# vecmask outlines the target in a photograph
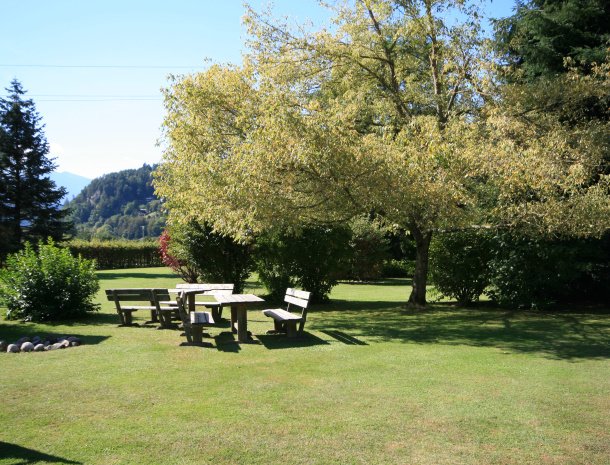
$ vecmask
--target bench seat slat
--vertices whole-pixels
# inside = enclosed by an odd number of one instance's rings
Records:
[[[301,315],[294,314],[282,309],[266,309],[268,310],[263,310],[263,314],[276,320],[282,321],[291,320],[300,320],[302,319]]]

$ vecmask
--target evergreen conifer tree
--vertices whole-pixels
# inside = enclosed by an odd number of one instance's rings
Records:
[[[62,187],[57,187],[48,175],[57,167],[49,157],[49,145],[43,132],[44,126],[32,100],[24,97],[25,93],[19,81],[15,79],[6,90],[8,95],[0,100],[0,234],[2,238],[0,242],[0,257],[8,253],[18,250],[25,241],[35,242],[50,237],[60,241],[71,225],[65,219],[68,212],[61,208],[61,201],[67,191]]]

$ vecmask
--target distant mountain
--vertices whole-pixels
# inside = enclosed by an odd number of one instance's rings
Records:
[[[91,181],[68,205],[72,212],[72,217],[78,237],[85,239],[97,238],[102,239],[122,238],[127,239],[138,239],[146,237],[159,237],[165,225],[165,216],[161,201],[155,196],[152,184],[152,171],[156,167],[144,164],[140,169],[130,169],[104,175]]]
[[[62,186],[66,188],[67,194],[63,201],[69,201],[79,194],[91,181],[91,179],[68,172],[52,172],[50,175],[51,180],[53,180],[58,187]]]

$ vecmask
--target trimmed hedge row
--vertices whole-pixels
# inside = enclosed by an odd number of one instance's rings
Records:
[[[159,245],[156,240],[142,241],[130,241],[126,240],[116,241],[87,241],[75,240],[64,244],[70,251],[75,256],[81,255],[83,258],[96,260],[97,269],[116,269],[150,267],[158,267],[163,265],[159,251]]]

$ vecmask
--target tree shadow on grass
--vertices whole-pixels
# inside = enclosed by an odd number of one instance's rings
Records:
[[[412,286],[412,278],[390,278],[376,281],[369,281],[365,282],[357,281],[339,281],[340,284],[350,285],[367,286],[386,286],[397,287]]]
[[[428,344],[446,344],[495,347],[517,352],[538,353],[550,358],[574,360],[583,359],[610,359],[610,314],[520,312],[489,308],[464,309],[445,304],[433,304],[422,310],[405,310],[400,304],[377,302],[347,302],[324,309],[317,309],[312,313],[316,316],[310,320],[310,328],[324,332],[338,331],[355,338],[364,337],[370,342],[398,342]]]
[[[101,270],[98,274],[100,281],[120,279],[127,279],[131,278],[138,279],[171,279],[175,277],[176,280],[181,280],[180,276],[173,276],[169,274],[165,273],[132,272],[125,272],[120,270],[114,271],[109,271]]]
[[[14,460],[9,462],[12,465],[23,465],[39,463],[54,464],[81,464],[83,463],[43,453],[38,451],[13,444],[0,441],[0,459],[5,459]]]

